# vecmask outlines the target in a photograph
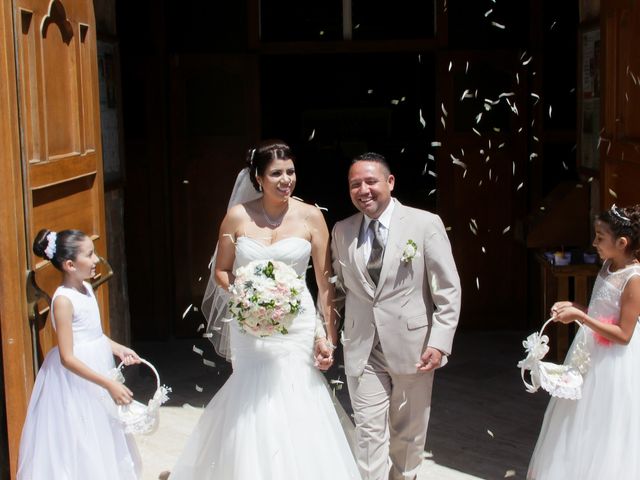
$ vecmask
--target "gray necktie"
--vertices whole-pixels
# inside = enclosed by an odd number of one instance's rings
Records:
[[[377,286],[379,279],[382,266],[382,262],[384,247],[382,236],[380,229],[380,222],[377,220],[371,220],[368,227],[373,233],[373,239],[371,247],[371,253],[367,265],[367,270],[370,276]]]

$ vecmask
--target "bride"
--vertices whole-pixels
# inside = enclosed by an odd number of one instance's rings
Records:
[[[214,272],[217,285],[211,302],[220,306],[227,301],[224,293],[233,282],[235,269],[257,259],[279,260],[291,266],[299,275],[304,276],[311,256],[318,286],[318,303],[326,320],[326,329],[317,324],[314,302],[306,288],[303,294],[302,307],[288,333],[259,338],[242,332],[236,321],[225,320],[223,314],[216,315],[208,330],[216,336],[216,350],[232,360],[233,374],[207,406],[171,473],[171,479],[260,480],[302,479],[307,480],[342,480],[361,479],[324,379],[318,369],[326,370],[333,362],[332,352],[338,339],[333,306],[333,293],[328,228],[319,209],[292,198],[296,180],[294,157],[289,147],[281,141],[268,141],[252,151],[248,170],[241,172],[232,196],[256,199],[230,207],[220,227]],[[249,178],[255,190],[247,192]]]

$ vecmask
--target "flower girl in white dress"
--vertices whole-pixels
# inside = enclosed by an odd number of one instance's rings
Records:
[[[95,253],[92,240],[85,234],[77,230],[65,230],[57,233],[41,229],[34,242],[33,250],[39,256],[47,259],[63,273],[63,282],[52,297],[51,320],[56,332],[58,345],[48,353],[38,373],[30,401],[20,443],[17,479],[22,480],[114,480],[131,480],[141,478],[141,464],[133,438],[125,433],[123,427],[108,410],[115,410],[114,402],[119,405],[130,403],[133,395],[127,387],[109,377],[108,373],[114,366],[114,354],[126,364],[139,363],[139,358],[134,351],[111,340],[103,334],[98,306],[91,286],[84,281],[94,275],[98,259]]]
[[[319,292],[319,303],[327,316],[327,332],[317,327],[314,303],[306,288],[301,295],[301,307],[286,334],[275,333],[264,338],[242,332],[235,320],[218,327],[210,324],[209,331],[219,334],[226,324],[230,338],[230,352],[225,345],[215,344],[219,353],[231,355],[233,374],[207,406],[171,473],[170,480],[360,480],[360,475],[322,374],[318,370],[331,366],[333,346],[337,340],[332,301],[333,288],[329,281],[331,266],[328,244],[329,233],[320,209],[291,198],[296,179],[293,157],[287,145],[275,140],[262,145],[251,156],[250,170],[242,172],[234,190],[241,190],[242,177],[254,183],[253,200],[231,207],[221,225],[215,265],[215,279],[225,290],[234,282],[236,269],[258,259],[280,261],[294,269],[298,276],[304,277],[311,256]]]
[[[604,262],[596,281],[588,309],[566,301],[554,303],[551,313],[557,322],[568,323],[577,320],[586,327],[577,334],[569,354],[584,335],[591,359],[590,368],[585,377],[580,400],[552,398],[546,411],[541,431],[529,467],[527,478],[533,480],[640,480],[640,347],[640,335],[634,333],[640,314],[640,266],[638,259],[640,244],[640,205],[627,208],[614,207],[600,215],[596,221],[594,245]]]

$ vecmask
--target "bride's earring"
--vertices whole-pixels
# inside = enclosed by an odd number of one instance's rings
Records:
[[[263,185],[259,184],[259,192],[262,192],[263,190],[262,186]]]

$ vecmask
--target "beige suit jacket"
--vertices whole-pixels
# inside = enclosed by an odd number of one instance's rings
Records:
[[[390,371],[399,375],[416,373],[416,364],[427,345],[435,347],[447,355],[451,353],[453,338],[458,321],[461,302],[461,291],[459,278],[444,225],[439,216],[423,210],[407,207],[396,200],[388,233],[379,283],[375,286],[368,274],[361,249],[360,231],[364,214],[359,213],[339,222],[334,226],[331,243],[334,272],[337,276],[337,287],[345,292],[343,343],[346,375],[361,376],[372,349],[376,330]],[[414,240],[421,255],[407,262],[400,260],[408,240]]]

